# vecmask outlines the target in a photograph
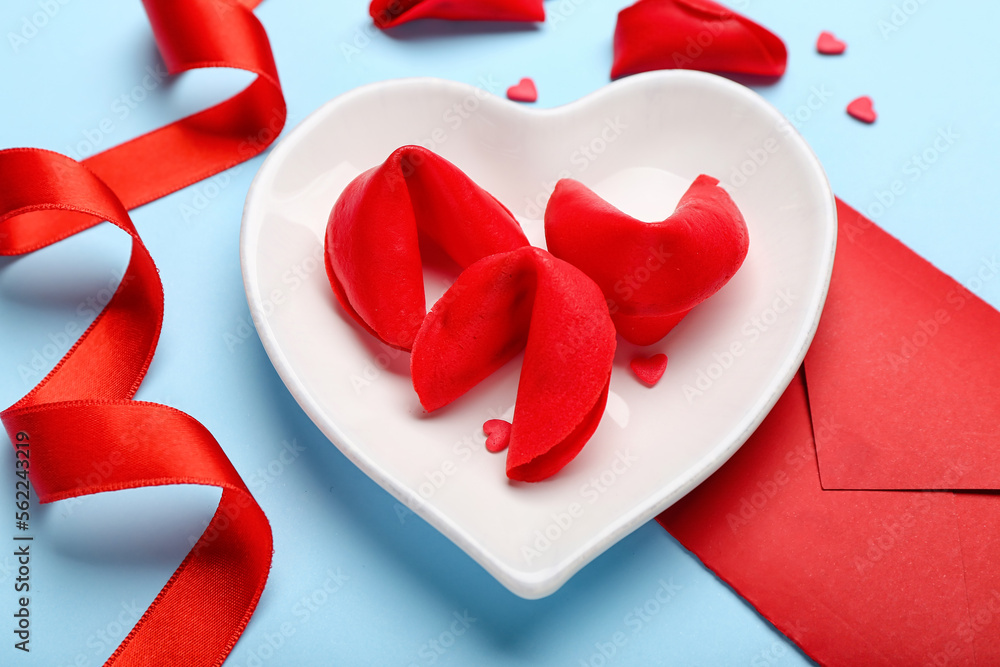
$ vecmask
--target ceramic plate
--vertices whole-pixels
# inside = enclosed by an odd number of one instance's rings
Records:
[[[431,79],[390,80],[354,90],[322,106],[277,144],[264,162],[248,194],[242,222],[241,261],[248,300],[262,343],[281,377],[302,408],[338,448],[376,482],[446,535],[514,593],[527,598],[545,597],[603,551],[673,503],[721,466],[758,426],[798,369],[816,328],[832,271],[836,222],[835,202],[822,168],[805,142],[776,110],[748,88],[709,74],[681,71],[632,76],[557,110],[538,110],[501,99],[465,84]],[[453,162],[515,212],[533,243],[543,246],[542,211],[557,179],[577,178],[626,212],[649,221],[666,218],[689,183],[702,172],[719,178],[745,215],[752,240],[745,265],[723,290],[693,311],[664,341],[643,350],[619,340],[606,414],[594,437],[575,460],[550,480],[530,485],[508,483],[504,455],[486,453],[481,426],[486,419],[512,416],[521,360],[517,359],[449,407],[429,416],[421,409],[408,375],[409,355],[383,346],[352,323],[334,300],[322,263],[322,241],[329,211],[348,182],[404,144],[422,144]],[[640,385],[627,366],[634,356],[661,352],[670,357],[666,373],[655,389]],[[447,288],[441,277],[427,276],[428,304]],[[652,279],[640,270],[623,283]]]

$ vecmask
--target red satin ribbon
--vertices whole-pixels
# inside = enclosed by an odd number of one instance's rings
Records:
[[[163,289],[157,270],[126,211],[232,166],[264,150],[285,122],[285,107],[266,33],[251,11],[254,0],[144,0],[158,45],[171,74],[199,67],[234,67],[259,74],[254,83],[233,98],[78,163],[62,155],[37,149],[14,149],[0,152],[0,255],[24,255],[107,220],[133,237],[128,269],[111,301],[50,374],[18,403],[0,414],[0,419],[13,443],[21,431],[30,438],[30,476],[41,503],[113,490],[172,484],[202,484],[223,488],[219,507],[203,535],[107,663],[116,667],[160,665],[221,665],[248,623],[267,579],[273,552],[269,522],[213,436],[192,417],[166,406],[131,400],[141,383],[155,350],[163,318]],[[89,473],[100,469],[99,481]]]
[[[257,155],[272,142],[286,122],[286,108],[270,46],[264,28],[250,10],[261,1],[257,0],[142,0],[160,52],[171,75],[206,67],[227,67],[257,73],[255,81],[237,95],[221,103],[85,159],[83,163],[110,187],[129,210],[192,184]],[[99,223],[99,219],[82,219],[78,216],[50,212],[42,216],[32,216],[31,224],[21,224],[0,247],[0,254],[24,254],[48,245]]]

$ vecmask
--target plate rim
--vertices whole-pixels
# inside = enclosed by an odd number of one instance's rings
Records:
[[[584,566],[689,493],[733,456],[766,418],[800,368],[816,333],[830,285],[837,242],[837,206],[827,175],[813,149],[785,116],[754,90],[718,75],[689,70],[670,70],[643,73],[615,81],[569,103],[550,108],[534,108],[512,102],[467,83],[433,77],[394,78],[366,84],[337,95],[314,110],[274,144],[254,176],[245,199],[239,238],[241,272],[251,319],[271,363],[291,395],[314,424],[363,473],[449,539],[513,593],[525,599],[540,599],[555,592]],[[797,143],[822,188],[822,197],[825,201],[822,238],[827,251],[822,260],[820,289],[811,295],[804,312],[812,313],[799,328],[794,344],[795,354],[788,355],[751,409],[739,435],[729,442],[721,441],[692,466],[698,472],[674,487],[667,487],[654,504],[642,503],[593,535],[581,551],[535,573],[517,570],[494,556],[454,522],[410,488],[398,482],[371,459],[331,420],[323,417],[322,407],[301,385],[265,317],[258,317],[263,311],[263,298],[254,279],[257,263],[250,247],[249,227],[264,175],[271,172],[296,142],[296,136],[307,134],[312,126],[356,98],[401,86],[431,86],[454,89],[458,95],[474,94],[490,98],[527,117],[553,117],[570,114],[620,90],[635,87],[653,87],[686,81],[720,87],[748,100],[772,116],[777,123],[786,123],[790,131],[784,140]]]

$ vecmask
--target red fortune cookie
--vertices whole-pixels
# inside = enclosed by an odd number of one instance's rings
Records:
[[[430,412],[451,403],[524,350],[506,463],[507,476],[514,481],[536,482],[555,474],[577,455],[597,428],[605,408],[616,345],[615,330],[599,287],[578,269],[539,248],[526,247],[482,259],[466,269],[426,316],[412,347],[411,368],[412,382],[423,406]]]
[[[545,20],[543,0],[373,0],[369,9],[370,15],[377,26],[383,30],[414,20],[432,18],[448,20],[483,21],[540,22]]]
[[[662,222],[647,223],[628,216],[577,181],[565,179],[558,182],[545,210],[545,235],[550,252],[580,269],[598,284],[606,297],[616,329],[626,340],[639,345],[649,345],[661,339],[693,308],[716,292],[730,280],[743,263],[749,248],[749,234],[743,217],[731,198],[712,177],[700,175],[681,198],[673,214]]]
[[[405,146],[394,151],[384,163],[361,174],[346,187],[331,212],[326,230],[325,249],[326,268],[334,293],[344,309],[368,331],[390,346],[409,351],[426,313],[420,241],[438,249],[463,269],[484,257],[526,246],[528,241],[511,212],[447,160],[420,146]]]
[[[780,38],[762,26],[710,0],[641,0],[619,12],[614,39],[614,57],[611,76],[617,78],[641,72],[662,69],[689,69],[754,75],[775,78],[784,74],[787,62],[787,49]]]

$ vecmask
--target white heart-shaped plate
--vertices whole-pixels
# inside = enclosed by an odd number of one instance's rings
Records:
[[[249,191],[242,221],[241,260],[249,305],[263,345],[286,386],[304,410],[341,451],[375,481],[451,539],[514,593],[530,599],[550,594],[596,556],[676,501],[720,467],[754,431],[793,377],[814,335],[831,276],[836,234],[835,201],[818,159],[784,117],[750,89],[714,75],[676,70],[628,77],[568,106],[540,111],[507,101],[465,84],[433,79],[390,80],[356,89],[325,104],[279,142],[264,162]],[[553,478],[537,484],[513,484],[505,477],[505,455],[485,451],[484,420],[512,416],[520,365],[517,359],[449,407],[430,415],[422,411],[409,379],[409,355],[385,347],[355,325],[336,303],[324,271],[322,248],[328,212],[349,181],[405,144],[423,144],[454,163],[516,213],[532,242],[543,246],[542,211],[557,178],[576,177],[627,213],[651,221],[669,216],[686,186],[701,172],[720,178],[746,217],[751,240],[748,258],[734,279],[657,345],[641,349],[619,340],[606,416],[583,452]],[[670,363],[659,385],[648,389],[630,373],[629,360],[658,352],[666,352]],[[448,286],[441,276],[427,275],[428,304]],[[654,278],[643,268],[622,279],[621,296],[626,299],[630,284]]]

